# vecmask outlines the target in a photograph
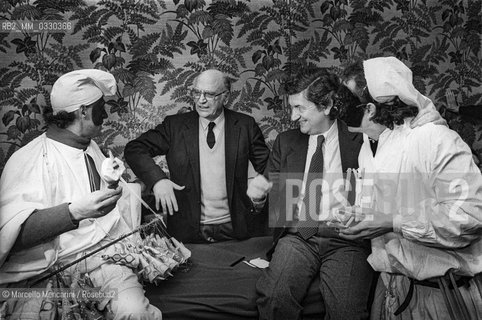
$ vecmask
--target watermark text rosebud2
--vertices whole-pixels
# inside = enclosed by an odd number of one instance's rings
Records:
[[[269,196],[270,227],[283,227],[295,222],[331,221],[338,211],[347,207],[368,208],[376,212],[388,215],[399,216],[422,221],[437,222],[447,221],[463,224],[468,223],[473,213],[463,207],[472,201],[475,194],[470,188],[471,182],[460,178],[462,174],[453,174],[442,178],[448,183],[437,183],[429,178],[429,173],[388,173],[366,174],[361,178],[339,173],[335,174],[330,173],[307,175],[303,173],[275,173],[270,175],[270,181],[274,183]],[[378,218],[367,214],[364,219],[374,220]]]

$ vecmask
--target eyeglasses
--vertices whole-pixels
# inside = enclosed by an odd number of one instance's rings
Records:
[[[229,90],[225,90],[219,93],[214,93],[202,91],[195,89],[191,89],[190,92],[191,97],[196,100],[200,98],[202,94],[208,100],[214,100],[214,99],[228,91]]]

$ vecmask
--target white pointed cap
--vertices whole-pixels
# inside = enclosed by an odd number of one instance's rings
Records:
[[[423,95],[413,86],[412,71],[401,61],[394,57],[380,57],[367,60],[363,62],[365,76],[369,92],[373,99],[378,102],[383,103],[390,101],[396,96],[407,105],[412,106],[417,106],[420,110],[427,108],[431,108],[435,109],[435,107],[430,99]]]
[[[110,73],[101,70],[93,69],[84,69],[70,72],[63,75],[57,79],[52,88],[50,96],[53,113],[56,114],[61,111],[70,112],[77,110],[83,105],[88,105],[95,102],[104,96],[111,96],[116,94],[117,86],[114,76]]]

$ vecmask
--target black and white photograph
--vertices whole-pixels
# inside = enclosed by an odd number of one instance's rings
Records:
[[[0,320],[322,320],[482,320],[482,0],[0,0]]]

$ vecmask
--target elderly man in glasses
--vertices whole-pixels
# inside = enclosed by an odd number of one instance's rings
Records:
[[[246,194],[248,177],[248,164],[250,160],[256,172],[263,172],[266,166],[269,154],[262,132],[252,117],[230,110],[225,107],[228,102],[232,81],[220,71],[212,69],[201,72],[194,81],[191,95],[195,104],[195,111],[166,117],[160,125],[128,143],[125,149],[126,160],[134,172],[154,194],[157,208],[162,207],[163,211],[168,213],[167,224],[169,233],[180,241],[189,242],[212,242],[231,239],[242,239],[263,233],[267,225],[267,216],[250,214],[252,204]],[[159,155],[165,155],[169,167],[170,177],[157,166],[152,158]]]

